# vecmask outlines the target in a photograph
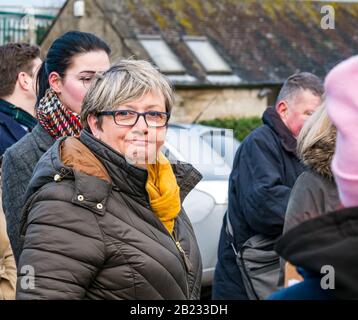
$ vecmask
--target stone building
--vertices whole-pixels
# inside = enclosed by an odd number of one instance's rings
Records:
[[[280,86],[286,77],[298,71],[308,71],[324,77],[328,70],[340,61],[357,53],[358,47],[358,3],[336,3],[315,1],[273,0],[90,0],[67,0],[41,44],[45,53],[54,39],[69,30],[80,30],[94,33],[103,38],[111,45],[113,52],[112,59],[135,57],[152,61],[171,79],[175,86],[177,99],[173,114],[173,120],[179,122],[189,122],[220,117],[237,117],[260,116],[266,107],[274,102]],[[327,29],[333,21],[334,29]]]

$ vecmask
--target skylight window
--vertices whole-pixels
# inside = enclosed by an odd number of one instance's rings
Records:
[[[158,36],[139,36],[138,38],[141,44],[147,52],[153,61],[159,68],[161,72],[165,73],[169,73],[176,74],[185,72],[185,69],[180,61],[170,48],[162,38]]]
[[[231,68],[225,61],[218,53],[208,40],[204,37],[184,37],[185,42],[192,52],[196,58],[201,64],[204,68],[207,73],[231,73]]]

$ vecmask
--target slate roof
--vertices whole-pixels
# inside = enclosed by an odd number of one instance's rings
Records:
[[[203,68],[183,41],[183,36],[205,36],[229,65],[240,80],[239,85],[251,85],[280,84],[291,74],[298,71],[310,71],[322,77],[341,60],[358,53],[358,3],[338,3],[322,1],[267,0],[99,0],[93,0],[126,44],[129,51],[141,58],[149,57],[136,41],[138,35],[160,35],[177,55],[187,71],[188,75],[192,76],[197,80],[190,85],[211,85]],[[323,16],[320,9],[325,5],[331,5],[335,10],[335,29],[321,29],[321,20]],[[185,80],[178,79],[178,83],[186,84]]]

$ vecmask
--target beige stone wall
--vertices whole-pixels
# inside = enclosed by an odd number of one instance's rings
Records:
[[[190,123],[203,111],[200,120],[205,120],[228,117],[239,117],[261,116],[268,104],[267,97],[261,98],[257,97],[261,89],[236,88],[232,89],[226,88],[228,89],[176,89],[176,102],[172,116],[172,121],[175,122]]]

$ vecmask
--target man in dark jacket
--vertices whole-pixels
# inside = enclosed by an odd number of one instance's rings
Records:
[[[34,117],[34,108],[36,100],[35,84],[36,74],[41,63],[39,47],[26,44],[12,43],[0,46],[0,64],[1,68],[0,87],[0,156],[4,153],[6,149],[19,140],[36,125],[36,120]]]
[[[256,235],[275,237],[282,234],[285,213],[290,193],[296,179],[303,171],[303,167],[296,155],[296,139],[306,119],[321,103],[323,88],[322,82],[315,76],[309,73],[299,73],[291,76],[286,80],[280,91],[275,107],[269,107],[263,114],[263,126],[255,130],[244,140],[236,154],[229,182],[229,199],[228,212],[233,231],[234,238],[229,237],[226,231],[226,216],[224,220],[218,250],[218,261],[215,272],[213,290],[213,299],[248,299],[247,295],[231,244],[231,240],[236,251],[250,238]]]
[[[304,281],[272,294],[270,299],[358,299],[358,259],[355,253],[358,243],[358,168],[357,164],[358,150],[358,97],[356,86],[358,79],[358,56],[354,56],[340,63],[329,72],[325,80],[326,99],[325,103],[329,116],[337,130],[336,145],[331,167],[337,187],[341,204],[341,208],[337,210],[304,222],[290,230],[279,240],[275,249],[279,254],[293,265],[297,267],[297,271],[304,277]]]

